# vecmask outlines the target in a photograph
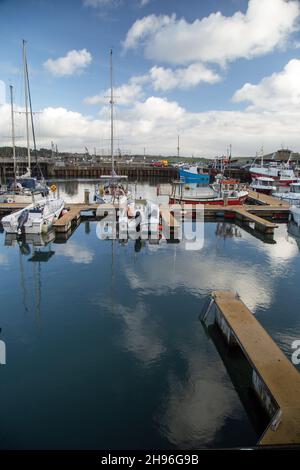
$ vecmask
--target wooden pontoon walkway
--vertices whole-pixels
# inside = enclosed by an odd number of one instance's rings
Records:
[[[253,223],[256,230],[262,233],[273,234],[277,225],[267,220],[263,217],[277,218],[288,217],[289,211],[289,207],[286,202],[277,200],[273,197],[251,191],[249,191],[249,200],[255,201],[255,205],[239,205],[233,206],[211,205],[204,205],[204,212],[205,218],[212,216],[222,216],[239,220],[248,223]],[[99,206],[95,204],[65,204],[69,212],[59,219],[54,225],[55,230],[60,233],[65,233],[69,231],[71,227],[80,223],[81,212],[90,211],[96,212]],[[179,226],[179,221],[169,211],[167,205],[160,205],[160,215],[164,226],[175,230]],[[4,214],[18,210],[26,206],[25,204],[7,203],[0,203],[0,213]],[[107,210],[111,209],[112,205],[108,205]],[[104,211],[106,205],[100,206]]]
[[[256,204],[260,205],[267,205],[271,206],[275,205],[288,208],[289,206],[288,202],[275,198],[272,196],[261,193],[254,191],[248,189],[248,199],[249,199],[255,202]]]
[[[278,423],[275,429],[271,422],[259,442],[260,445],[283,445],[300,444],[300,374],[242,301],[232,292],[215,291],[213,297],[216,305],[224,318],[245,356],[264,384],[278,408]]]

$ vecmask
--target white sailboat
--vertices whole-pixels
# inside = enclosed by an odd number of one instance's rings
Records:
[[[104,175],[100,177],[102,183],[97,187],[95,189],[94,201],[100,204],[114,204],[124,206],[127,204],[127,199],[130,195],[127,182],[128,178],[127,176],[123,176],[117,175],[115,171],[114,152],[114,106],[115,102],[114,99],[113,76],[113,62],[112,58],[113,52],[111,48],[110,53],[110,129],[111,137],[110,135],[111,155],[111,175]]]
[[[120,208],[118,221],[119,233],[121,237],[127,238],[127,233],[134,235],[135,233],[137,238],[142,236],[147,237],[149,233],[157,233],[159,226],[159,209],[157,205],[149,201],[142,199],[137,200],[136,198],[128,188],[128,177],[119,175],[115,172],[114,149],[114,104],[113,71],[113,62],[112,58],[113,52],[111,48],[110,53],[110,126],[111,135],[110,137],[111,153],[111,175],[101,176],[102,184],[95,188],[94,201],[100,204],[113,204]]]
[[[25,101],[26,133],[27,147],[27,173],[18,177],[17,172],[16,151],[15,142],[14,106],[13,87],[11,84],[10,88],[11,114],[12,148],[13,150],[14,177],[8,179],[7,188],[0,193],[0,202],[13,203],[26,203],[30,204],[34,201],[40,200],[49,194],[49,189],[43,179],[39,181],[31,175],[31,153],[30,146],[29,123],[29,115],[30,113],[34,148],[36,153],[36,147],[31,100],[26,49],[26,41],[23,40],[23,67],[24,71]]]
[[[12,117],[12,129],[14,168],[14,186],[12,191],[8,192],[9,196],[6,195],[7,199],[11,198],[13,200],[7,202],[29,203],[29,205],[22,209],[3,218],[1,222],[6,233],[21,234],[39,234],[43,232],[47,232],[52,225],[54,221],[58,219],[64,207],[64,202],[62,199],[49,196],[49,192],[46,187],[31,176],[31,161],[29,131],[28,100],[29,99],[34,148],[36,151],[36,146],[31,103],[26,54],[26,44],[23,40],[23,54],[25,85],[25,100],[28,162],[28,169],[26,174],[18,178],[16,174],[15,140],[14,137],[13,100],[12,87],[11,88],[11,99],[12,107],[11,111]]]

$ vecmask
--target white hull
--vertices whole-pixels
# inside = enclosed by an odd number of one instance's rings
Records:
[[[300,208],[295,206],[292,206],[290,209],[291,214],[294,221],[298,226],[299,228],[300,226]]]
[[[159,231],[159,208],[156,204],[149,202],[144,203],[139,201],[135,202],[129,202],[128,205],[127,210],[123,211],[119,218],[119,233],[122,238],[122,233],[124,236],[128,233],[133,236],[136,234],[142,238],[148,239],[149,235],[155,236]]]
[[[265,166],[267,167],[259,166],[253,166],[249,169],[252,178],[265,177],[270,178],[277,182],[281,186],[287,186],[292,183],[297,181],[294,171],[292,169],[276,166]]]
[[[32,194],[21,194],[23,193],[17,194],[18,193],[14,194],[3,194],[0,196],[0,200],[3,202],[11,203],[28,204],[28,205],[34,202],[37,202],[43,199],[44,197],[41,193],[37,193],[32,196]]]
[[[64,201],[60,199],[44,199],[36,203],[32,204],[21,210],[7,216],[2,219],[2,224],[6,233],[15,234],[25,233],[26,234],[40,234],[48,231],[54,222],[59,218],[64,206]],[[20,228],[20,218],[24,216],[28,213],[28,217],[25,223]]]
[[[286,192],[288,193],[273,192],[272,195],[273,196],[280,199],[291,203],[296,202],[296,203],[300,201],[300,193],[292,193]]]

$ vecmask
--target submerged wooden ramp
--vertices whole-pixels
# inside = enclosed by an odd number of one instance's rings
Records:
[[[237,219],[251,223],[254,223],[255,229],[256,229],[261,232],[268,233],[273,233],[274,229],[278,227],[278,225],[274,223],[260,217],[252,213],[248,210],[243,207],[238,206],[240,207],[235,208],[235,215]]]
[[[237,295],[231,292],[215,291],[211,297],[216,307],[216,321],[230,346],[235,345],[240,347],[253,370],[252,383],[254,389],[263,406],[271,417],[271,422],[259,441],[259,445],[283,445],[300,444],[300,374],[246,306]]]

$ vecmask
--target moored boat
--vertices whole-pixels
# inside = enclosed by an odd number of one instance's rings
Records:
[[[300,181],[293,183],[289,186],[289,191],[287,192],[273,192],[271,195],[275,197],[291,203],[291,204],[298,203],[300,202]]]
[[[3,227],[6,233],[13,233],[19,235],[23,233],[28,234],[40,234],[49,230],[54,222],[58,219],[61,214],[64,207],[64,202],[62,199],[49,197],[27,206],[25,208],[6,216],[1,220]]]
[[[258,177],[270,178],[276,182],[280,186],[288,186],[292,183],[297,182],[297,178],[292,167],[290,166],[290,162],[284,163],[270,162],[265,164],[262,155],[261,159],[261,163],[259,164],[254,163],[249,170],[252,178],[260,178]]]
[[[214,184],[204,190],[198,191],[192,191],[184,189],[184,183],[180,182],[174,182],[171,195],[169,197],[169,204],[183,204],[181,203],[190,204],[226,205],[239,205],[244,204],[248,196],[248,192],[240,184],[237,180],[218,179]]]
[[[19,176],[18,173],[16,153],[15,140],[14,107],[13,86],[10,84],[11,117],[11,131],[12,139],[13,161],[13,170],[14,177],[7,180],[7,187],[0,192],[0,202],[9,203],[21,203],[30,204],[33,200],[33,194],[35,201],[43,198],[49,194],[49,190],[44,179],[36,158],[37,166],[41,174],[41,181],[31,175],[31,157],[29,125],[29,114],[31,119],[32,134],[35,154],[37,154],[32,108],[30,94],[29,78],[28,71],[26,49],[26,41],[23,40],[23,63],[25,87],[25,94],[24,92],[25,102],[26,132],[27,144],[27,172],[23,175]]]
[[[250,185],[250,188],[255,191],[261,193],[269,195],[270,194],[274,191],[276,191],[277,187],[275,186],[274,179],[267,177],[257,177],[252,180],[252,181]]]
[[[202,168],[200,168],[197,166],[191,166],[187,168],[184,167],[179,169],[179,173],[180,179],[184,180],[184,182],[188,183],[209,184],[210,180],[210,177],[208,173],[204,173]]]
[[[94,201],[100,204],[114,204],[118,205],[123,206],[127,204],[127,199],[130,194],[128,188],[127,180],[127,176],[120,176],[114,175],[101,176],[101,184],[95,188]]]
[[[115,102],[114,98],[113,77],[113,60],[112,58],[113,52],[111,48],[110,53],[110,128],[111,136],[110,134],[111,160],[111,175],[103,175],[100,179],[102,183],[95,188],[94,199],[95,202],[101,204],[114,204],[122,206],[127,205],[127,200],[130,195],[127,182],[128,176],[118,175],[115,170],[114,151],[114,106]]]

